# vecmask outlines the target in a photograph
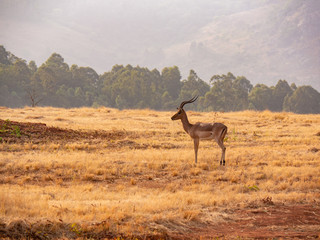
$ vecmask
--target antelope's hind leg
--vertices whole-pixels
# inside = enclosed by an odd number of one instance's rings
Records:
[[[225,156],[226,148],[221,140],[220,142],[219,140],[218,144],[222,150],[221,158],[220,162],[220,166],[221,165],[225,166]]]
[[[218,144],[222,150],[221,160],[220,161],[220,165],[226,166],[225,165],[225,157],[226,147],[225,147],[223,142],[226,134],[227,134],[227,128],[225,128],[222,132],[220,139],[218,140]]]

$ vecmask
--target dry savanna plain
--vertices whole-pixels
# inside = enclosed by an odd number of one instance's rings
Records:
[[[200,141],[198,163],[194,163],[193,142],[183,130],[181,121],[171,121],[172,112],[145,110],[121,110],[106,108],[89,108],[67,109],[44,107],[12,109],[1,107],[0,115],[0,238],[9,239],[254,239],[258,238],[281,239],[316,239],[320,237],[320,115],[299,115],[291,113],[280,113],[247,111],[230,113],[186,111],[190,122],[221,122],[228,126],[228,133],[225,139],[226,150],[226,166],[219,166],[221,150],[214,141]]]

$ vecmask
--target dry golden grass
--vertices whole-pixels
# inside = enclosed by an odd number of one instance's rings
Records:
[[[228,126],[228,134],[226,140],[226,167],[219,167],[220,149],[214,141],[200,141],[198,164],[194,164],[193,144],[190,138],[183,130],[180,122],[169,120],[175,112],[160,112],[149,110],[120,110],[105,108],[60,109],[56,108],[27,108],[20,109],[0,109],[0,118],[23,122],[42,122],[50,126],[80,130],[128,131],[128,136],[120,140],[109,140],[117,147],[111,148],[108,141],[87,140],[64,143],[60,142],[12,144],[0,143],[0,217],[5,223],[18,219],[27,219],[32,222],[46,219],[71,223],[90,223],[107,221],[108,228],[118,232],[171,231],[183,231],[186,225],[225,221],[229,218],[226,209],[249,207],[253,205],[264,205],[263,200],[270,196],[273,202],[287,204],[320,202],[320,115],[300,115],[289,113],[254,112],[250,111],[231,113],[211,113],[187,112],[190,122],[221,122]]]

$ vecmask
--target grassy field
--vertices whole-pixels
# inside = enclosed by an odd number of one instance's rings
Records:
[[[1,137],[1,132],[8,131],[4,125],[0,129],[0,222],[5,226],[20,220],[25,220],[30,224],[41,222],[65,223],[69,230],[79,236],[88,229],[99,228],[119,236],[150,236],[159,234],[163,236],[183,236],[199,228],[237,220],[232,209],[263,209],[268,206],[320,205],[320,115],[300,115],[289,113],[253,112],[217,113],[187,112],[190,122],[221,122],[228,126],[228,134],[226,138],[226,167],[219,166],[221,150],[214,141],[200,141],[198,160],[198,165],[194,164],[193,142],[183,129],[180,121],[171,121],[172,112],[160,112],[149,110],[120,110],[105,108],[60,109],[56,108],[25,108],[20,109],[0,108],[0,119],[6,120],[7,126],[13,122],[44,123],[49,127],[65,129],[65,137],[55,138],[53,131],[45,138],[28,135],[18,126],[12,130],[10,138]],[[319,224],[311,232],[320,232]],[[73,134],[80,132],[74,139],[70,133],[71,129]],[[52,231],[59,230],[52,224]],[[232,232],[237,237],[240,233]]]

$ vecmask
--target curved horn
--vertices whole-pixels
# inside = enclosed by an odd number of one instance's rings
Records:
[[[190,103],[191,103],[197,100],[198,96],[196,96],[191,99],[187,101],[183,101],[180,105],[180,108],[183,108],[184,105]]]

